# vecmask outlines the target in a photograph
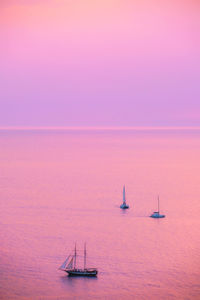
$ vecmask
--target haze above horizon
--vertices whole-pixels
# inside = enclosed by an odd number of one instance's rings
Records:
[[[132,1],[110,0],[44,1],[7,0],[0,3],[0,39],[2,46],[0,52],[0,127],[53,127],[96,127],[152,128],[189,127],[200,127],[200,42],[199,38],[200,20],[199,16],[200,4],[197,0],[163,0],[136,0]]]
[[[0,130],[14,130],[19,131],[23,130],[27,131],[36,130],[75,130],[93,130],[91,131],[99,130],[103,130],[116,131],[120,130],[124,131],[128,130],[143,131],[160,131],[165,130],[163,131],[171,130],[169,131],[178,130],[200,130],[200,126],[153,126],[155,127],[149,126],[145,126],[147,127],[141,126],[131,126],[133,127],[117,126],[108,127],[102,126],[52,126],[20,126],[0,126]]]

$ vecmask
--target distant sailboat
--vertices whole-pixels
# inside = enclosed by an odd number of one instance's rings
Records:
[[[128,209],[129,207],[130,206],[126,204],[126,200],[125,191],[125,186],[123,186],[123,202],[120,206],[121,209]]]
[[[69,255],[65,261],[63,263],[59,269],[68,273],[69,276],[97,276],[98,272],[99,271],[95,268],[86,268],[86,243],[84,246],[84,267],[83,269],[77,268],[76,264],[77,256],[76,243],[75,245],[74,253],[73,255]]]
[[[158,197],[158,211],[156,211],[151,215],[150,216],[150,217],[155,218],[163,218],[166,216],[162,214],[160,214],[159,207],[159,195]]]

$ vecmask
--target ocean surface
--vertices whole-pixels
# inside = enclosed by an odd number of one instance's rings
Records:
[[[200,299],[200,130],[60,130],[0,130],[0,299],[149,299]],[[99,271],[98,278],[71,278],[58,269],[68,255],[73,251],[75,242],[81,255],[83,252],[84,242],[87,242],[88,267],[97,267]],[[166,215],[166,219],[153,219],[148,217],[157,207],[157,195],[160,195],[160,211]],[[127,202],[130,206],[130,210],[122,211],[119,207],[122,201],[122,190],[125,183]],[[82,266],[82,258],[77,262]]]

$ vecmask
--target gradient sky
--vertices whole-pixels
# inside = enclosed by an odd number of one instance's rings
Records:
[[[200,126],[200,0],[194,0],[56,0],[0,0],[0,126]]]

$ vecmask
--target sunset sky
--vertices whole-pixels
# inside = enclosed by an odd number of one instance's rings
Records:
[[[56,0],[0,0],[0,126],[200,126],[200,1],[195,0]]]

